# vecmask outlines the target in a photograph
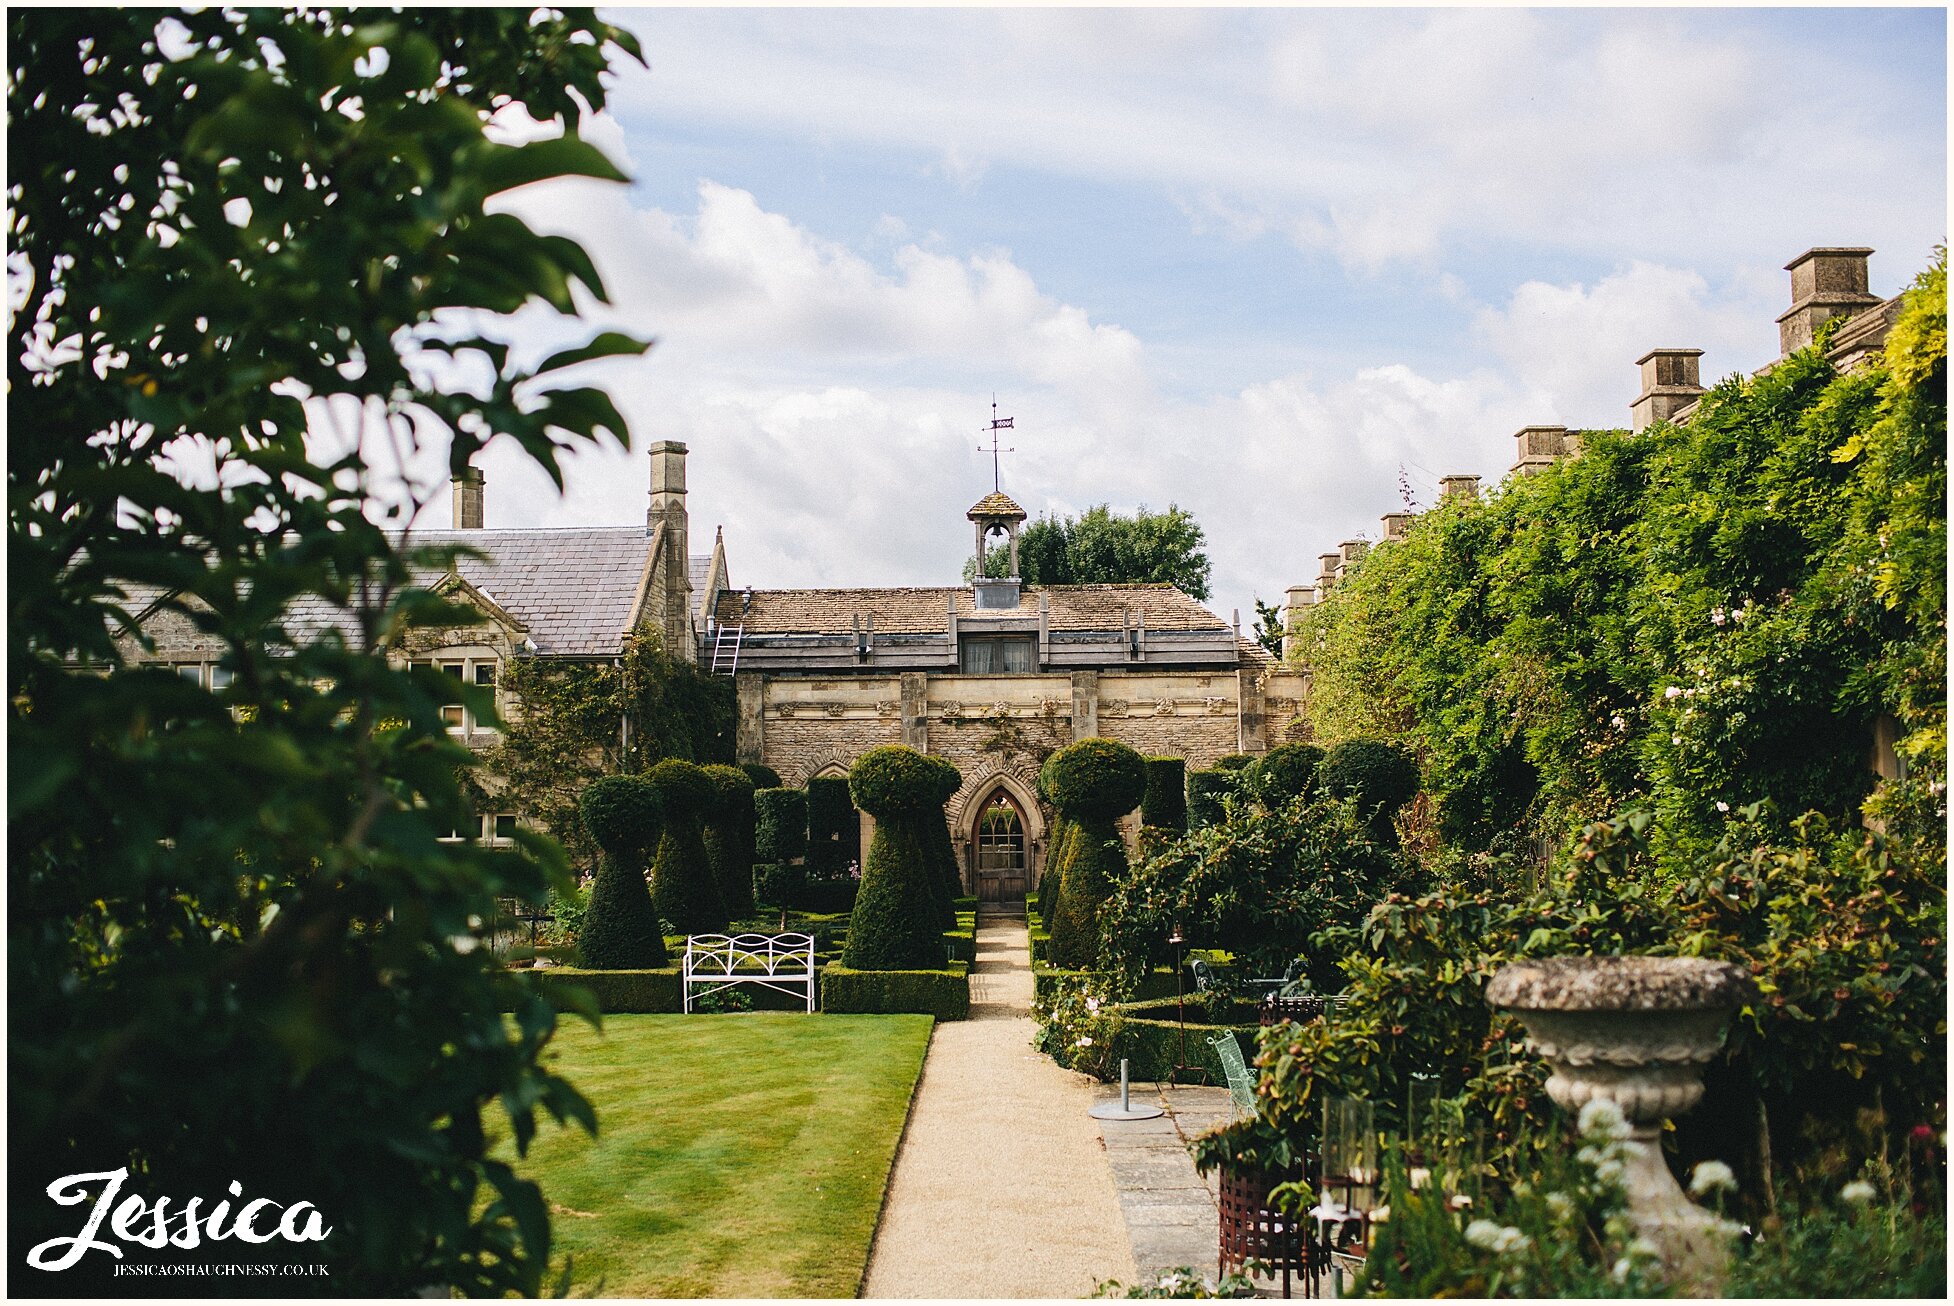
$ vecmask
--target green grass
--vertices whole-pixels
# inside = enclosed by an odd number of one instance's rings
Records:
[[[552,1211],[554,1264],[573,1257],[572,1294],[641,1297],[853,1297],[859,1287],[888,1175],[933,1022],[926,1015],[867,1016],[761,1012],[719,1016],[623,1015],[607,1017],[601,1034],[578,1021],[565,1021],[553,1045],[554,1065],[596,1105],[601,1132],[594,1141],[577,1128],[544,1130],[517,1169],[540,1183]]]

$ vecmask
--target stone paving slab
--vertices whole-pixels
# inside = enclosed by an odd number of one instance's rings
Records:
[[[1130,1086],[1134,1104],[1159,1104],[1167,1114],[1148,1121],[1099,1121],[1138,1277],[1141,1281],[1182,1265],[1204,1275],[1214,1275],[1218,1267],[1219,1220],[1217,1187],[1196,1172],[1187,1143],[1204,1130],[1234,1117],[1227,1089],[1202,1086],[1172,1086],[1148,1082]],[[1097,1101],[1118,1101],[1118,1084],[1096,1086]]]

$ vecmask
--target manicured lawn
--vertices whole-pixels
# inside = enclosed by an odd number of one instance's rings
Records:
[[[545,1128],[518,1169],[541,1184],[552,1211],[556,1262],[573,1257],[573,1294],[621,1297],[853,1297],[859,1287],[889,1171],[933,1022],[926,1015],[871,1016],[761,1012],[712,1016],[626,1015],[606,1017],[601,1035],[579,1020],[565,1020],[553,1047],[556,1066],[596,1104],[601,1132],[594,1141],[577,1129]]]

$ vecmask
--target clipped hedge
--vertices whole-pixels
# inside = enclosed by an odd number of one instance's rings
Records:
[[[1369,823],[1378,840],[1396,846],[1393,818],[1419,791],[1420,775],[1416,758],[1403,746],[1359,738],[1337,745],[1323,758],[1318,774],[1321,786],[1330,796],[1355,799],[1361,817]]]
[[[1140,804],[1146,787],[1146,762],[1136,751],[1115,741],[1095,738],[1079,741],[1054,753],[1043,769],[1050,794],[1060,813],[1072,827],[1067,837],[1056,908],[1048,919],[1051,936],[1048,954],[1056,964],[1076,969],[1100,964],[1100,909],[1127,870],[1127,855],[1115,822]]]
[[[1257,759],[1252,754],[1242,753],[1235,753],[1222,756],[1215,762],[1215,769],[1231,772],[1238,772],[1246,770],[1252,766]]]
[[[1187,772],[1186,781],[1188,830],[1197,830],[1218,824],[1223,816],[1221,801],[1224,796],[1235,791],[1237,780],[1235,773],[1217,768]]]
[[[703,842],[728,918],[737,918],[751,912],[754,906],[753,873],[756,816],[753,781],[742,768],[715,763],[702,769],[711,787],[711,798],[703,828]]]
[[[835,880],[807,880],[803,874],[788,905],[795,910],[808,913],[827,914],[851,913],[859,896],[861,882],[850,878]]]
[[[859,855],[860,821],[850,799],[849,780],[838,777],[815,777],[806,784],[807,838],[806,859],[812,878],[832,878],[841,874]]]
[[[754,794],[756,818],[755,857],[759,863],[787,863],[801,861],[806,855],[808,833],[807,796],[804,790],[774,787],[760,789]]]
[[[793,908],[803,895],[805,880],[803,866],[791,863],[757,863],[754,868],[755,893],[758,902],[774,908]]]
[[[1177,1063],[1181,1047],[1181,1028],[1175,1018],[1176,1001],[1170,996],[1163,999],[1124,1004],[1119,1009],[1123,1016],[1117,1045],[1119,1055],[1128,1058],[1131,1079],[1166,1081]],[[1185,1031],[1186,1064],[1207,1069],[1210,1084],[1226,1085],[1226,1072],[1209,1040],[1217,1033],[1225,1031],[1235,1035],[1252,1072],[1259,1024],[1251,1006],[1240,1022],[1223,1025],[1187,1023]],[[1200,1015],[1200,1008],[1189,1002],[1189,1016]]]
[[[1069,745],[1051,755],[1041,770],[1051,802],[1063,814],[1073,820],[1116,820],[1139,807],[1147,784],[1145,760],[1134,749],[1111,739],[1089,738]]]
[[[1319,782],[1319,769],[1325,755],[1321,749],[1307,743],[1284,743],[1273,748],[1259,760],[1251,770],[1253,782],[1267,801],[1273,804],[1313,793]]]
[[[938,770],[923,754],[899,744],[871,749],[858,758],[850,774],[852,798],[875,818],[875,830],[853,910],[843,962],[854,970],[928,969],[942,965],[945,955],[941,935],[946,923],[940,910],[936,874],[927,840],[929,822],[941,823]]]
[[[1186,771],[1184,759],[1173,757],[1150,757],[1145,760],[1146,775],[1144,793],[1141,803],[1142,825],[1176,831],[1185,830],[1187,823],[1187,806],[1185,792]]]
[[[1058,985],[1066,981],[1084,981],[1093,978],[1095,972],[1062,969],[1034,960],[1032,967],[1034,999],[1049,1003],[1056,995]],[[1133,1002],[1165,999],[1171,1005],[1175,996],[1175,979],[1172,967],[1155,967],[1141,979],[1134,992]],[[1185,997],[1191,1010],[1195,1009],[1192,985],[1190,980],[1186,985]]]
[[[600,1013],[609,1014],[675,1013],[683,1010],[681,970],[677,967],[618,969],[587,969],[567,967],[550,967],[531,972],[545,991],[573,986],[587,989],[594,996]]]
[[[668,961],[662,933],[645,876],[647,849],[660,833],[662,805],[656,791],[643,776],[614,776],[599,779],[585,789],[578,805],[587,830],[603,852],[578,934],[580,947],[589,966],[602,969],[660,968]]]
[[[929,1014],[942,1021],[968,1019],[970,1002],[967,965],[959,962],[937,969],[859,970],[835,963],[822,968],[820,979],[820,1006],[828,1014]]]
[[[957,910],[955,903],[963,892],[961,871],[945,813],[946,805],[962,787],[963,775],[954,764],[940,757],[925,755],[936,776],[936,791],[934,797],[934,819],[925,821],[923,833],[925,845],[930,857],[937,907],[946,929],[955,927]]]
[[[746,762],[739,764],[739,768],[746,773],[755,790],[781,787],[783,782],[779,773],[770,767],[760,763]]]

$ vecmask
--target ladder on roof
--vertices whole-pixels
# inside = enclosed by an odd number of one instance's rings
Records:
[[[736,674],[738,657],[743,639],[743,624],[735,627],[719,626],[716,630],[711,668],[712,673],[717,674],[722,670],[722,661],[727,674]]]

